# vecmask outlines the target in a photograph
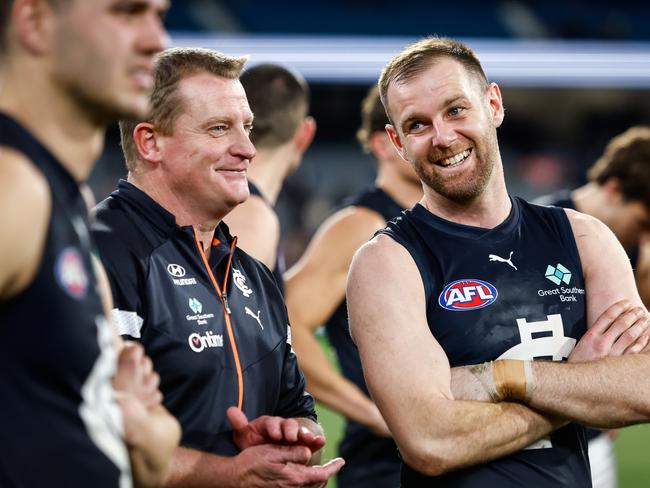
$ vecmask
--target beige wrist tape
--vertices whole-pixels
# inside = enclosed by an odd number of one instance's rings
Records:
[[[534,377],[533,379],[532,361],[512,360],[499,360],[471,366],[468,368],[480,382],[493,402],[508,401],[525,401],[529,400],[533,390]]]
[[[526,401],[529,397],[532,390],[532,361],[510,360],[499,360],[491,363],[492,367],[492,377],[494,384],[496,395],[500,400],[521,401]]]

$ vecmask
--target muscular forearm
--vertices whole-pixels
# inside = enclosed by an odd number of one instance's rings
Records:
[[[300,366],[307,382],[307,389],[317,401],[338,412],[348,418],[365,425],[374,431],[382,435],[388,435],[388,431],[384,421],[372,400],[352,382],[340,374],[329,361],[315,337],[308,331],[300,330],[298,326],[293,325],[293,344],[298,356]]]
[[[435,407],[435,412],[421,413],[418,417],[411,432],[406,435],[399,435],[397,441],[405,461],[415,469],[431,476],[438,475],[447,471],[485,462],[502,457],[522,449],[547,435],[564,423],[558,419],[543,415],[523,405],[507,402],[496,404],[455,400],[448,400]],[[409,411],[421,410],[414,406]]]
[[[539,361],[533,364],[534,384],[528,404],[537,409],[585,424],[603,428],[617,427],[650,420],[650,352],[616,357],[610,357],[586,363],[559,363]]]

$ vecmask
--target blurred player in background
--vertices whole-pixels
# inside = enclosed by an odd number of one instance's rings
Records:
[[[273,273],[282,290],[283,285],[284,255],[280,247],[280,224],[274,208],[284,180],[299,167],[304,153],[312,142],[316,129],[316,121],[307,115],[309,107],[309,90],[306,81],[296,73],[274,64],[261,64],[244,71],[241,78],[254,118],[254,126],[250,137],[256,149],[256,155],[248,171],[249,198],[234,209],[225,219],[233,235],[238,236],[238,246],[264,263]]]
[[[138,486],[153,486],[163,482],[179,434],[178,423],[162,408],[157,376],[139,346],[123,348],[118,358],[104,312],[110,305],[110,296],[102,296],[102,271],[93,258],[87,223],[87,208],[81,189],[103,147],[105,128],[119,117],[146,114],[151,86],[153,56],[164,47],[165,32],[160,19],[168,4],[162,0],[141,0],[136,10],[122,0],[3,0],[0,4],[0,210],[3,228],[0,240],[0,457],[0,486],[40,487],[121,488],[132,486],[131,471]]]
[[[573,209],[596,217],[612,230],[628,253],[640,295],[646,306],[650,303],[650,127],[635,126],[615,137],[609,142],[603,154],[588,172],[589,183],[572,191],[566,190],[537,199],[537,203]],[[616,464],[612,440],[608,434],[596,429],[589,429],[587,433],[593,488],[615,488],[617,484]]]
[[[377,163],[377,177],[373,186],[361,192],[323,223],[301,259],[286,275],[286,299],[293,330],[293,344],[306,377],[308,389],[317,400],[347,417],[344,437],[340,445],[340,453],[347,461],[337,478],[340,488],[398,487],[400,465],[396,446],[378,409],[370,398],[364,379],[358,352],[349,335],[345,297],[345,289],[348,270],[354,252],[389,220],[399,215],[402,210],[415,204],[422,196],[421,184],[411,166],[402,159],[393,146],[385,130],[388,121],[376,86],[370,89],[363,102],[361,112],[362,125],[358,132],[358,138],[365,151],[373,155]],[[343,374],[338,373],[330,363],[315,338],[314,333],[323,324],[340,363]]]

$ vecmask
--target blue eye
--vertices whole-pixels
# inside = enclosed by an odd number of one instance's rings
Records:
[[[464,108],[462,107],[452,107],[448,112],[450,116],[454,116],[459,115],[464,111]]]

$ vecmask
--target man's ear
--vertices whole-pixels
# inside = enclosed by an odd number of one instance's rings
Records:
[[[397,130],[390,124],[386,124],[385,129],[393,145],[399,154],[404,160],[408,162],[407,153],[406,155],[406,150],[402,143],[401,138]]]
[[[162,157],[159,146],[159,142],[157,138],[157,134],[152,123],[142,122],[135,126],[133,133],[133,138],[138,154],[138,158],[145,162],[153,164],[158,164],[162,161]]]
[[[487,88],[488,102],[493,123],[494,127],[500,127],[504,119],[505,113],[502,97],[499,86],[495,83],[490,83]]]
[[[31,53],[37,55],[41,55],[47,52],[51,48],[53,35],[56,28],[56,14],[47,0],[15,0],[13,6],[11,13],[11,24],[21,45]]]
[[[311,144],[315,135],[317,125],[315,119],[308,115],[299,125],[293,138],[293,141],[296,148],[301,154],[305,152]]]

